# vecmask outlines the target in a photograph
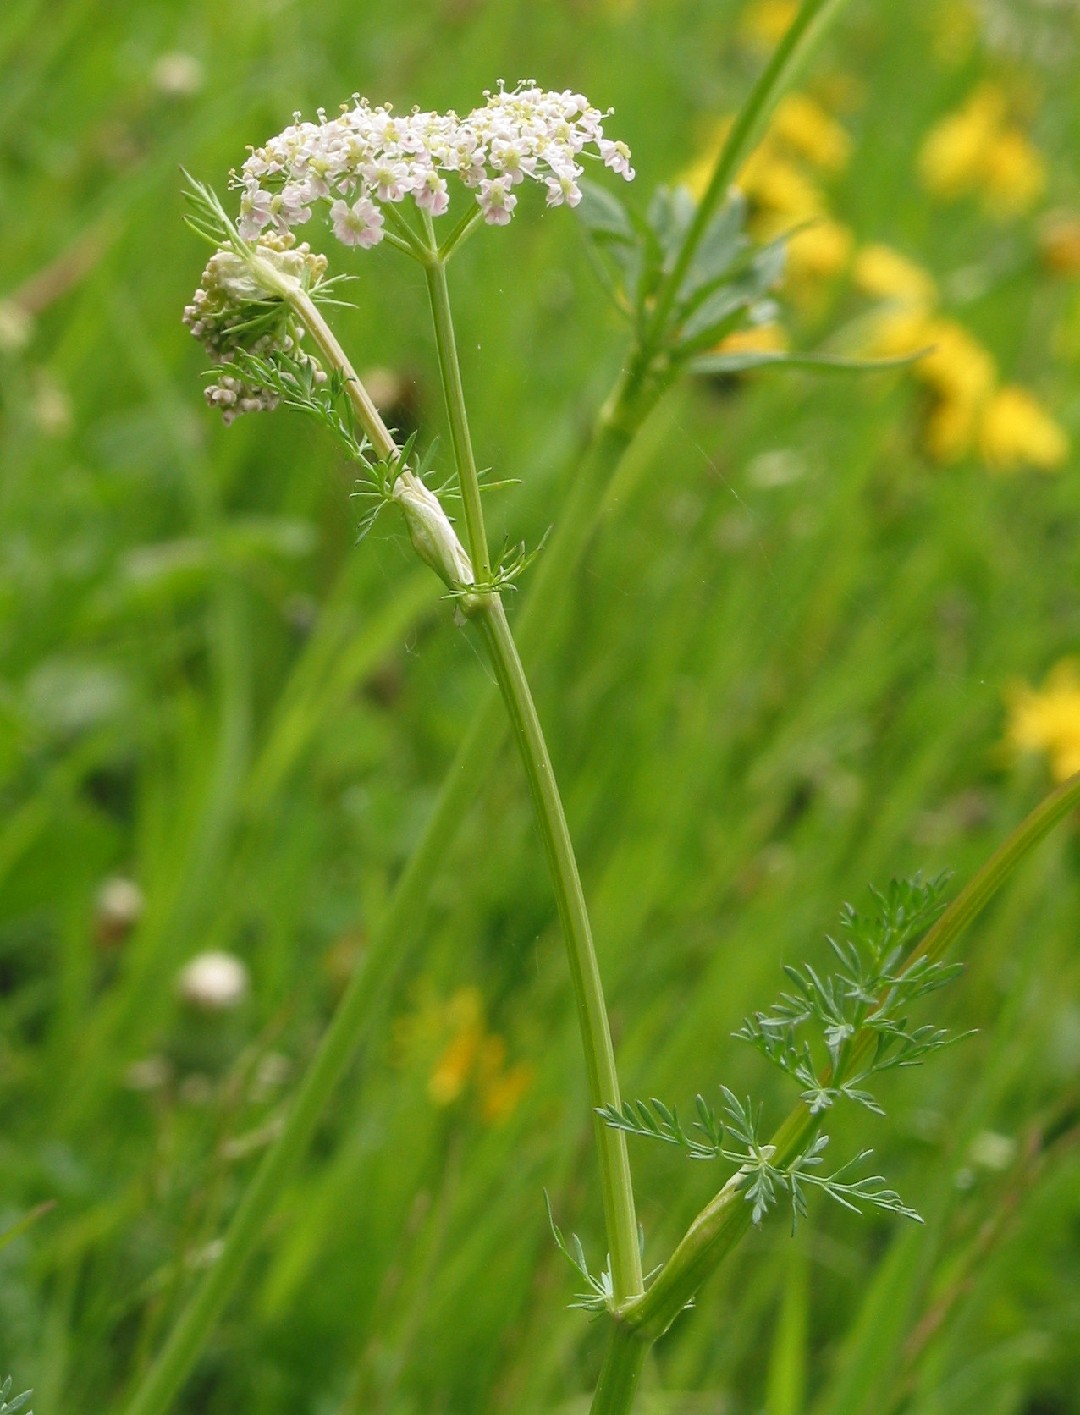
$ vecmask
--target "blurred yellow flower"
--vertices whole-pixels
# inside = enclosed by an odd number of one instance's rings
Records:
[[[998,386],[996,364],[990,353],[961,325],[914,303],[908,307],[886,311],[874,321],[863,350],[873,357],[900,357],[925,349],[929,351],[912,365],[912,376],[928,390],[932,399],[923,424],[923,443],[928,455],[938,462],[953,462],[975,450],[992,471],[1009,472],[1028,466],[1047,471],[1058,469],[1069,458],[1069,437],[1031,393],[1015,385]]]
[[[825,214],[825,202],[822,194],[814,183],[796,163],[780,153],[775,144],[767,139],[758,148],[744,166],[737,180],[737,185],[744,193],[759,224],[765,226],[764,234],[767,238],[802,221],[819,218]]]
[[[947,200],[962,196],[976,186],[982,177],[985,154],[997,135],[1005,116],[1004,95],[994,86],[985,83],[975,91],[961,108],[947,115],[932,128],[922,144],[918,157],[918,172],[923,185],[933,196]]]
[[[1041,196],[1046,186],[1046,168],[1044,159],[1025,134],[1016,128],[1009,128],[998,135],[986,154],[985,167],[984,203],[991,213],[1002,218],[1020,215],[1031,209]]]
[[[925,349],[929,350],[913,367],[914,375],[940,394],[980,402],[989,395],[995,380],[995,363],[989,352],[957,322],[922,309],[914,308],[884,313],[877,322],[869,346],[877,357],[900,357]]]
[[[1037,690],[1022,684],[1013,685],[1006,693],[1008,719],[1005,744],[1014,751],[1024,752],[1041,751],[1048,755],[1053,776],[1057,781],[1063,781],[1080,769],[1080,661],[1067,659],[1058,663],[1048,675],[1042,690]]]
[[[807,282],[828,279],[847,267],[855,241],[849,228],[831,219],[823,219],[814,222],[791,237],[787,252],[787,274],[795,284],[797,293],[805,291]]]
[[[422,995],[415,1010],[400,1022],[395,1030],[399,1052],[421,1059],[434,1053],[435,1059],[428,1076],[427,1095],[435,1106],[449,1106],[470,1094],[484,1123],[495,1124],[509,1117],[531,1083],[535,1069],[526,1061],[507,1066],[505,1039],[487,1030],[481,993],[474,987],[462,987],[446,999],[440,999],[429,990]]]
[[[914,306],[884,313],[874,324],[866,351],[874,357],[901,357],[925,349],[929,351],[912,366],[912,376],[929,390],[932,400],[923,425],[923,441],[927,454],[936,461],[947,463],[958,460],[972,449],[984,409],[996,382],[996,366],[990,353],[956,321],[932,313],[928,310]]]
[[[459,1098],[471,1078],[477,1057],[485,1036],[480,995],[476,988],[464,988],[457,991],[444,1006],[442,1019],[443,1026],[451,1029],[451,1036],[444,1046],[429,1077],[428,1092],[430,1099],[437,1105],[449,1105]]]
[[[995,363],[989,352],[966,330],[956,321],[946,318],[934,318],[926,322],[924,336],[932,348],[917,365],[920,378],[944,396],[955,397],[981,406],[990,393],[995,379]]]
[[[961,107],[940,120],[924,139],[917,161],[919,177],[927,192],[944,202],[972,194],[979,194],[987,210],[995,216],[1006,217],[1026,212],[1041,195],[1047,181],[1044,160],[1025,134],[1008,120],[1008,106],[1004,92],[992,83],[981,84]]]
[[[979,432],[979,446],[982,457],[991,469],[1006,472],[1028,465],[1047,471],[1059,469],[1069,456],[1069,441],[1065,432],[1034,397],[1022,388],[1010,385],[1001,388],[991,397],[984,411]]]
[[[787,352],[788,342],[785,331],[778,324],[772,323],[734,331],[723,338],[717,347],[716,353],[729,354],[751,352]]]
[[[808,94],[795,92],[785,97],[778,106],[771,123],[771,133],[782,143],[813,165],[830,172],[842,172],[850,157],[851,141],[847,131]]]
[[[760,47],[771,48],[779,42],[790,27],[799,9],[798,0],[755,0],[743,11],[740,21],[740,30],[744,37]]]
[[[816,287],[848,266],[854,243],[850,229],[831,218],[825,196],[815,181],[812,168],[834,173],[847,163],[851,140],[842,126],[814,99],[803,93],[789,94],[779,106],[768,131],[742,167],[735,182],[748,201],[750,231],[762,243],[789,236],[785,282],[792,295],[805,304],[817,292]],[[680,180],[698,197],[703,193],[732,121],[728,118],[713,126],[701,155]]]
[[[937,286],[931,275],[890,246],[878,243],[861,247],[855,257],[852,274],[855,285],[866,294],[902,305],[931,308],[937,301]]]
[[[533,1080],[535,1068],[529,1062],[520,1062],[508,1067],[506,1063],[506,1048],[502,1037],[489,1034],[477,1058],[476,1081],[482,1119],[489,1124],[496,1124],[508,1118],[527,1091]]]
[[[936,461],[948,463],[958,460],[972,449],[984,407],[993,389],[996,373],[993,357],[957,322],[943,317],[927,321],[924,333],[933,348],[915,365],[916,377],[932,390],[934,401],[926,419],[923,436],[927,453]]]

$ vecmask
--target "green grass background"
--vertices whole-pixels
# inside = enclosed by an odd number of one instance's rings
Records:
[[[44,291],[30,343],[0,356],[0,1232],[41,1202],[56,1206],[0,1252],[0,1373],[34,1389],[37,1415],[114,1411],[163,1339],[203,1255],[221,1230],[422,825],[488,673],[396,528],[382,525],[357,551],[348,471],[287,414],[223,426],[200,403],[201,352],[179,324],[204,254],[183,223],[178,164],[219,185],[249,143],[356,91],[401,105],[469,108],[498,77],[583,89],[634,148],[638,203],[695,157],[709,121],[737,104],[761,62],[736,41],[737,4],[425,1],[390,7],[248,0],[226,5],[10,0],[0,15],[0,295]],[[662,405],[618,474],[584,567],[559,589],[557,652],[529,667],[580,854],[627,1092],[683,1103],[723,1082],[782,1116],[790,1098],[730,1031],[779,991],[782,961],[820,960],[840,902],[912,869],[969,875],[1049,785],[1045,763],[1003,756],[1004,685],[1041,674],[1080,643],[1080,501],[1074,464],[1055,477],[992,478],[976,461],[938,470],[918,454],[914,387],[903,375],[854,384],[781,375],[724,389],[683,385]],[[421,961],[385,1005],[177,1409],[214,1415],[458,1415],[586,1409],[603,1333],[567,1306],[575,1284],[547,1233],[542,1190],[599,1263],[603,1242],[580,1057],[554,908],[517,761],[504,751],[431,884]],[[792,1239],[782,1217],[752,1236],[656,1350],[642,1411],[781,1414],[1058,1415],[1080,1411],[1079,848],[1072,824],[1049,841],[966,939],[967,972],[931,1015],[979,1035],[883,1088],[889,1119],[836,1118],[833,1151],[875,1146],[875,1164],[928,1219],[924,1228],[821,1210]],[[1078,289],[1040,268],[1033,219],[997,226],[972,203],[934,207],[913,178],[920,138],[984,74],[1027,75],[1054,206],[1077,202],[1076,6],[984,5],[984,36],[959,65],[934,60],[932,34],[947,5],[854,0],[812,71],[855,73],[865,98],[846,119],[855,151],[829,202],[860,240],[895,243],[959,293],[949,307],[1080,438],[1080,395],[1063,328],[1080,325]],[[478,457],[521,485],[490,497],[491,534],[536,542],[554,521],[589,425],[622,360],[627,336],[592,275],[575,219],[535,206],[504,231],[477,235],[451,272]],[[410,381],[425,440],[443,426],[420,272],[383,248],[351,257],[356,279],[339,329],[359,366],[390,366]],[[427,1092],[438,1043],[401,1044],[402,1022],[465,985],[480,988],[489,1026],[536,1076],[509,1121],[485,1126],[470,1099],[440,1109]],[[631,1141],[649,1267],[664,1257],[719,1177],[664,1150]],[[173,980],[185,960],[208,947],[235,951],[252,970],[252,999],[225,1022],[201,1025],[178,1004]],[[141,926],[113,950],[95,942],[96,895],[115,872],[137,880],[147,899]],[[198,93],[168,98],[153,84],[154,63],[179,49],[203,66]],[[795,338],[808,344],[859,307],[842,280]],[[172,1079],[149,1093],[127,1084],[132,1063],[164,1057]],[[1003,1170],[979,1163],[988,1130],[1016,1142]],[[68,418],[41,425],[50,387],[68,399]],[[267,1054],[284,1059],[289,1079],[265,1085]],[[1002,40],[1003,13],[1028,48]]]

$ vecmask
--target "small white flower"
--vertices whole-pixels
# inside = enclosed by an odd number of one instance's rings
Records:
[[[311,215],[311,204],[313,197],[306,181],[288,183],[271,201],[271,210],[274,219],[280,230],[307,222]]]
[[[379,201],[401,202],[408,189],[409,169],[405,162],[391,160],[385,156],[381,161],[365,163],[361,169],[364,180],[373,190]]]
[[[504,225],[510,222],[513,210],[517,203],[517,196],[510,192],[511,178],[507,176],[492,180],[482,179],[480,183],[479,203],[483,211],[485,222],[494,225]]]
[[[520,183],[526,176],[534,174],[537,158],[526,150],[526,146],[523,142],[498,139],[491,143],[490,158],[493,167],[513,184]]]
[[[363,197],[351,205],[341,200],[334,201],[330,211],[332,225],[335,236],[345,245],[370,248],[382,241],[384,217],[382,213],[369,198]]]
[[[433,169],[424,173],[415,189],[417,206],[422,210],[428,211],[433,217],[443,214],[449,206],[449,197],[446,182]]]
[[[233,955],[219,951],[209,951],[196,956],[182,969],[177,980],[177,991],[184,1001],[203,1011],[214,1012],[233,1010],[246,999],[249,989],[249,976],[246,966]]]
[[[630,150],[624,142],[602,139],[596,144],[605,165],[618,174],[623,176],[625,180],[633,180],[636,171],[630,166]]]
[[[203,85],[203,68],[198,59],[187,53],[176,51],[161,55],[154,65],[151,76],[154,87],[168,97],[189,97],[199,92]]]
[[[273,217],[272,206],[272,193],[261,188],[250,180],[246,184],[240,200],[238,228],[241,236],[248,241],[255,240],[270,223]]]
[[[547,193],[547,206],[556,206],[565,204],[571,207],[578,205],[582,198],[582,193],[576,181],[577,169],[566,168],[546,179]]]
[[[142,890],[133,880],[122,876],[114,876],[106,879],[99,889],[96,902],[96,929],[98,941],[105,945],[115,944],[126,938],[139,922],[143,914],[145,902]]]

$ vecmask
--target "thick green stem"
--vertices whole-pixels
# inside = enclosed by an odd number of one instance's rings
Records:
[[[567,949],[585,1059],[601,1177],[602,1196],[609,1244],[614,1298],[617,1304],[643,1291],[638,1234],[625,1136],[603,1124],[595,1113],[597,1107],[621,1106],[612,1042],[584,896],[565,817],[543,734],[522,665],[499,596],[491,596],[477,619],[502,693],[527,777],[551,875]]]
[[[536,817],[546,853],[567,950],[593,1109],[621,1104],[613,1048],[585,900],[570,835],[535,704],[497,591],[483,596],[474,614],[495,672],[530,787]],[[444,265],[436,259],[426,269],[441,373],[473,561],[481,585],[491,577],[476,465],[469,433]],[[593,1114],[615,1302],[621,1302],[642,1292],[640,1251],[625,1136],[604,1126]]]
[[[590,1415],[624,1415],[631,1410],[642,1370],[651,1343],[642,1333],[617,1320],[611,1331],[603,1365],[590,1409]]]

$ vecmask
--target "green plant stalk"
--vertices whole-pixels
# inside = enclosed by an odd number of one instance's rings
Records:
[[[602,987],[584,897],[569,832],[539,720],[500,597],[493,595],[476,618],[501,690],[526,773],[552,879],[566,944],[585,1060],[601,1178],[601,1187],[610,1255],[614,1302],[618,1304],[643,1291],[639,1239],[625,1136],[608,1128],[594,1112],[610,1102],[597,1098],[620,1094]],[[611,1145],[611,1135],[618,1134],[621,1144]]]
[[[535,814],[547,857],[568,956],[588,1080],[592,1110],[620,1101],[613,1046],[585,900],[569,831],[540,722],[499,594],[482,592],[491,573],[489,564],[484,575],[477,571],[479,597],[473,613],[498,682],[530,788]],[[486,559],[487,549],[476,464],[469,435],[444,262],[434,257],[426,271],[441,376],[470,541]],[[593,1114],[615,1303],[619,1304],[642,1292],[642,1276],[637,1224],[625,1136],[608,1128]]]
[[[624,1415],[631,1410],[645,1360],[651,1345],[636,1329],[617,1320],[610,1335],[608,1346],[590,1409],[590,1415]]]
[[[401,875],[368,948],[358,964],[285,1117],[281,1133],[264,1156],[225,1235],[220,1258],[200,1280],[162,1352],[124,1410],[124,1415],[162,1415],[186,1378],[276,1208],[286,1178],[303,1153],[312,1132],[355,1051],[385,1005],[385,996],[418,946],[419,926],[430,883],[475,793],[477,781],[502,741],[503,714],[494,693],[478,712],[447,773],[424,834]],[[666,387],[647,380],[648,350],[636,349],[600,412],[592,444],[573,483],[558,524],[533,570],[531,587],[518,622],[518,641],[530,656],[543,652],[552,622],[548,608],[560,585],[581,561],[613,474]],[[810,0],[796,19],[804,43],[784,42],[750,95],[754,121],[736,120],[667,286],[672,301],[708,222],[757,130],[808,47],[810,23],[818,30],[845,0]],[[637,1361],[638,1340],[627,1345],[628,1325],[619,1322],[614,1328],[600,1415],[617,1415],[628,1408],[635,1388],[617,1373],[624,1362]],[[394,455],[394,443],[362,386],[349,383],[349,396],[376,450],[383,456]],[[306,296],[294,304],[316,342],[337,344],[314,304]],[[621,1391],[622,1406],[612,1403]]]
[[[789,86],[829,24],[837,17],[848,0],[805,0],[735,119],[673,265],[660,286],[643,344],[650,353],[660,353],[672,308],[713,215],[761,133],[782,92]]]
[[[431,247],[425,271],[435,333],[440,372],[466,526],[470,559],[479,585],[486,585],[491,579],[491,567],[485,530],[478,471],[472,446],[450,305],[445,263],[438,254],[431,217],[424,213]]]
[[[360,959],[288,1111],[280,1134],[266,1153],[224,1237],[220,1259],[200,1279],[165,1347],[124,1411],[124,1415],[161,1415],[186,1378],[277,1206],[287,1177],[303,1153],[314,1127],[353,1055],[380,1015],[395,981],[419,947],[421,921],[431,883],[476,793],[478,779],[500,745],[506,721],[499,694],[492,692],[478,711],[451,764],[422,837],[399,878],[365,953]],[[592,533],[608,483],[653,404],[642,399],[640,373],[632,366],[620,379],[600,414],[594,439],[564,506],[564,514],[538,562],[520,620],[520,637],[533,654],[542,651],[552,619],[546,608],[582,555]],[[337,344],[316,308],[308,302],[297,309],[321,348],[326,335]],[[393,454],[379,430],[380,419],[367,432],[383,455]],[[369,414],[359,386],[349,392],[362,423]]]
[[[670,1324],[751,1225],[750,1206],[745,1201],[739,1175],[733,1176],[698,1215],[645,1295],[626,1304],[618,1315],[647,1341],[655,1340]],[[940,959],[1029,853],[1063,817],[1080,804],[1080,774],[1075,775],[1036,807],[962,890],[907,960],[907,969],[923,958]],[[820,1117],[814,1117],[803,1103],[795,1108],[772,1138],[775,1165],[781,1167],[800,1154],[820,1124]],[[855,1068],[867,1060],[877,1041],[873,1028],[863,1027],[853,1042],[850,1065]]]

